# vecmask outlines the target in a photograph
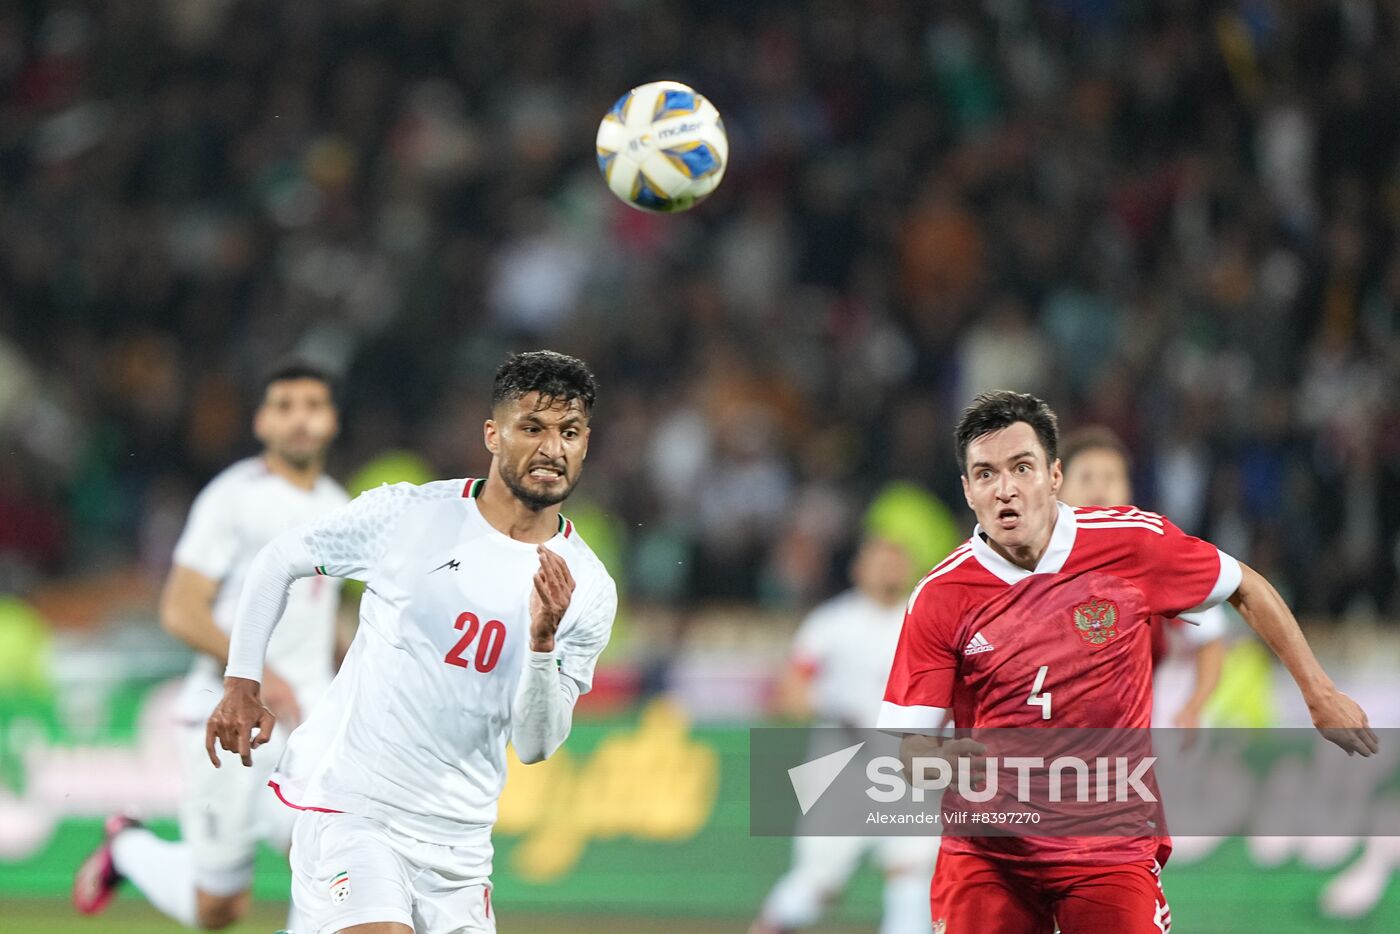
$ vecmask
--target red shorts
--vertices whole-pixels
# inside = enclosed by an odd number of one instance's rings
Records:
[[[970,934],[984,931],[999,934],[1054,934],[1057,922],[1062,934],[1167,934],[1170,930],[1170,912],[1160,884],[1160,866],[1153,860],[1104,867],[1023,864],[960,853],[940,854],[931,888],[933,934]]]

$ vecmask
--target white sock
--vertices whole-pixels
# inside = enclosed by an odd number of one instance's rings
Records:
[[[1332,878],[1323,889],[1319,899],[1324,915],[1335,918],[1354,919],[1363,918],[1372,911],[1385,895],[1393,873],[1400,867],[1400,837],[1375,837],[1365,840],[1361,857],[1344,871]]]
[[[823,913],[824,903],[822,890],[806,874],[790,871],[775,886],[765,901],[760,916],[767,922],[783,929],[799,929],[808,927],[816,923]]]
[[[196,894],[192,867],[187,847],[182,843],[163,840],[145,828],[133,827],[121,831],[114,838],[112,844],[113,861],[117,871],[139,889],[156,909],[185,926],[193,928],[196,923]]]
[[[883,895],[883,912],[880,934],[927,934],[931,931],[930,880],[931,876],[916,872],[903,872],[886,877]]]

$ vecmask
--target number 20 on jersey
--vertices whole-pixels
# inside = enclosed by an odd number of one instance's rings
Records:
[[[499,620],[488,620],[483,627],[477,614],[467,611],[459,614],[454,623],[454,628],[463,634],[445,656],[444,660],[447,664],[467,669],[475,668],[478,672],[489,672],[497,665],[504,646],[506,634],[505,625]],[[465,656],[473,641],[476,641],[474,657],[470,660]]]

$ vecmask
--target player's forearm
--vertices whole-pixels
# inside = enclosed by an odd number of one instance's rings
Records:
[[[163,602],[160,612],[162,626],[169,633],[194,650],[211,656],[221,664],[227,661],[229,650],[229,636],[218,627],[208,606],[192,601],[170,599]]]
[[[1195,683],[1193,692],[1186,705],[1199,709],[1207,703],[1219,684],[1223,667],[1224,649],[1223,640],[1217,639],[1198,647],[1195,658]]]
[[[1245,621],[1260,637],[1281,661],[1307,699],[1330,692],[1335,692],[1335,687],[1317,660],[1292,613],[1282,598],[1269,582],[1251,568],[1241,563],[1242,579],[1239,589],[1229,600]]]
[[[314,560],[307,551],[300,534],[294,531],[285,533],[262,548],[251,565],[241,594],[229,643],[226,676],[261,681],[268,642],[285,609],[291,585],[300,578],[316,574]]]
[[[793,666],[787,670],[778,685],[775,700],[775,710],[781,716],[797,720],[810,720],[814,715],[814,707],[811,696],[811,678],[801,667]]]
[[[578,694],[578,687],[571,678],[560,674],[553,653],[530,652],[527,657],[512,712],[512,743],[519,759],[526,764],[542,761],[552,755],[567,738],[571,729],[572,713]]]

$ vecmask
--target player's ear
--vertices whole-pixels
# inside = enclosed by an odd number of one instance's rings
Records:
[[[485,422],[483,428],[483,433],[484,443],[488,451],[494,455],[498,454],[500,445],[498,428],[493,418],[488,418]]]
[[[256,440],[265,447],[268,442],[267,434],[268,430],[266,416],[266,407],[265,403],[260,403],[254,413],[252,425],[253,434]]]
[[[1057,457],[1053,462],[1051,470],[1052,492],[1058,494],[1063,483],[1064,477],[1060,459]]]

